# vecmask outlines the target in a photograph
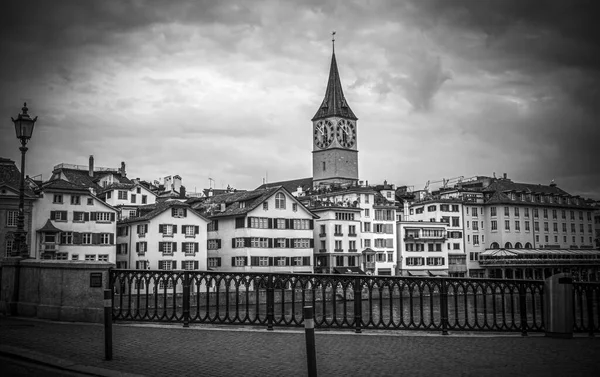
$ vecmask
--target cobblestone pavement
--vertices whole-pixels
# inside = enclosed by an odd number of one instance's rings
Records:
[[[292,330],[277,328],[273,331],[240,327],[192,326],[186,329],[179,324],[162,326],[127,324],[114,324],[114,356],[112,361],[104,361],[103,326],[96,324],[62,323],[6,317],[0,317],[0,353],[5,356],[19,351],[26,358],[28,354],[37,355],[38,360],[63,363],[67,369],[70,361],[82,371],[82,365],[92,375],[116,375],[121,372],[151,376],[179,375],[184,376],[307,376],[306,367],[304,333],[301,328]],[[597,376],[600,369],[600,339],[579,335],[572,339],[551,339],[539,334],[523,337],[518,334],[464,334],[456,333],[446,336],[421,332],[377,332],[367,330],[362,334],[316,330],[316,341],[318,374],[322,376],[585,376]]]

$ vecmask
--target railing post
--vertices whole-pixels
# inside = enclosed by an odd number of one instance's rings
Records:
[[[442,278],[440,280],[440,295],[441,315],[442,335],[448,335],[448,296],[447,283],[446,279]]]
[[[527,330],[528,326],[527,321],[527,316],[526,293],[526,288],[524,282],[519,282],[519,308],[520,312],[521,330],[521,336],[527,336]]]
[[[113,289],[105,289],[104,292],[104,330],[105,360],[109,361],[112,360],[112,295]]]
[[[591,286],[587,286],[586,289],[586,297],[587,305],[588,317],[588,321],[589,337],[594,337],[594,324],[593,303],[593,290]]]
[[[267,325],[268,325],[267,330],[271,331],[273,330],[274,314],[274,286],[273,275],[269,274],[267,282]]]
[[[316,354],[315,340],[314,319],[314,312],[312,306],[305,306],[303,309],[305,332],[306,351],[307,357],[308,377],[317,377]]]
[[[190,281],[189,272],[185,270],[183,280],[183,298],[182,296],[183,302],[183,327],[189,327],[190,309]]]
[[[355,333],[360,333],[362,332],[361,328],[362,324],[362,283],[360,277],[356,277],[354,280],[354,306],[355,328]]]

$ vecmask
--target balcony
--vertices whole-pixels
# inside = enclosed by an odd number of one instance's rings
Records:
[[[162,254],[164,256],[173,256],[173,252],[171,251],[163,251]]]
[[[326,253],[327,251],[327,249],[319,249],[319,252],[322,253]]]
[[[365,269],[375,269],[375,262],[365,262]]]
[[[59,248],[59,244],[53,243],[42,243],[40,246],[40,252],[52,254],[58,252]]]
[[[352,237],[356,237],[358,235],[355,233],[349,233],[348,236]]]
[[[326,237],[326,233],[321,233],[320,232],[319,237]]]
[[[357,252],[357,249],[348,249],[348,252]]]
[[[338,232],[334,233],[334,236],[343,236],[343,233],[336,233]]]
[[[143,251],[138,251],[137,254],[139,256],[145,256],[145,253],[147,252]]]
[[[336,249],[338,248],[334,249],[334,252],[343,252],[343,249],[339,248],[341,249]]]

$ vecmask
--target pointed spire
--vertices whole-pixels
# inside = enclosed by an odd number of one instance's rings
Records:
[[[344,96],[337,66],[335,54],[335,32],[332,32],[332,46],[333,50],[330,70],[328,83],[324,99],[321,105],[312,120],[314,121],[318,119],[334,116],[338,116],[353,120],[358,120],[348,105]]]

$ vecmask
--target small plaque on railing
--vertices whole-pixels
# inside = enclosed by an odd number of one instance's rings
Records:
[[[90,273],[90,288],[102,288],[102,273],[100,272],[98,273]]]

